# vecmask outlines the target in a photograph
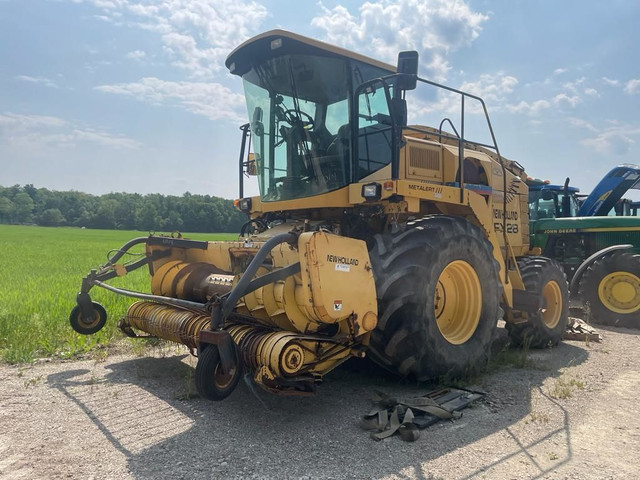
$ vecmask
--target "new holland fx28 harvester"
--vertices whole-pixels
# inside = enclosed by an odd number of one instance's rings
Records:
[[[556,261],[532,254],[529,245],[528,191],[522,166],[500,155],[484,102],[481,98],[417,77],[418,53],[400,52],[397,68],[346,50],[283,31],[270,31],[249,40],[230,53],[225,65],[243,80],[250,122],[242,128],[240,198],[236,204],[249,218],[237,242],[210,242],[155,236],[136,239],[123,246],[108,262],[85,277],[69,320],[75,330],[86,335],[97,331],[106,323],[106,309],[90,299],[89,292],[95,285],[136,299],[118,325],[129,336],[139,331],[184,344],[197,351],[196,385],[202,397],[221,400],[233,391],[243,371],[268,392],[290,394],[312,393],[323,375],[351,357],[367,355],[388,371],[420,380],[446,375],[459,377],[481,365],[488,357],[498,320],[503,317],[513,341],[541,347],[558,342],[567,325],[567,288],[565,273]],[[406,92],[420,85],[458,98],[460,107],[458,128],[446,117],[437,128],[408,125]],[[105,283],[146,265],[151,273],[151,293],[131,292]],[[492,142],[482,144],[465,139],[465,120],[470,104],[485,118]],[[242,172],[256,175],[260,196],[243,197]],[[146,255],[134,263],[118,263],[133,245],[144,243]],[[445,123],[455,131],[452,135],[441,128]]]

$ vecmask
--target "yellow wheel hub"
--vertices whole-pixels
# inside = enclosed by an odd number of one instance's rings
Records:
[[[598,288],[598,293],[600,301],[607,309],[620,314],[629,314],[640,310],[640,278],[632,273],[618,271],[605,276],[601,281]]]
[[[450,343],[456,345],[462,344],[469,340],[478,326],[482,309],[482,290],[480,280],[475,270],[468,262],[457,260],[447,265],[439,277],[435,294],[435,312],[437,325],[444,338]]]
[[[233,367],[229,372],[225,374],[222,369],[221,363],[217,363],[214,374],[214,381],[217,387],[222,390],[226,388],[233,383],[234,377],[236,374],[237,367]]]
[[[554,281],[549,281],[544,287],[542,292],[543,300],[543,305],[542,318],[546,326],[551,329],[555,328],[558,324],[561,318],[563,304],[562,291],[558,283]]]

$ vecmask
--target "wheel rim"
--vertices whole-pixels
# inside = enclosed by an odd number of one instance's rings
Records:
[[[88,321],[84,318],[81,311],[78,306],[77,322],[80,326],[87,329],[93,328],[99,324],[101,320],[101,315],[94,307],[93,312],[92,320]]]
[[[237,371],[237,367],[233,367],[228,374],[225,374],[222,369],[221,363],[217,363],[214,373],[214,380],[215,384],[218,389],[223,390],[229,387],[233,382]]]
[[[640,310],[640,278],[629,272],[614,272],[604,277],[599,284],[598,293],[601,303],[608,309],[614,312],[622,314],[628,314]]]
[[[465,343],[474,333],[479,323],[482,307],[482,290],[480,281],[474,268],[465,261],[457,260],[447,265],[439,277],[436,289],[434,305],[437,325],[444,338],[451,344],[458,345]]]
[[[81,314],[78,317],[79,324],[87,329],[92,328],[98,325],[101,319],[100,320],[100,315],[96,312],[94,312],[93,320],[89,322],[88,322],[83,318]]]
[[[542,294],[544,303],[544,307],[542,313],[542,317],[545,324],[548,328],[552,329],[556,327],[561,320],[563,304],[562,291],[559,284],[554,281],[550,281],[544,286]]]

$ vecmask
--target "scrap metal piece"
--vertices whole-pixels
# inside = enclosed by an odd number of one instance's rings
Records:
[[[456,419],[462,416],[461,410],[486,395],[481,392],[450,388],[441,388],[417,397],[401,398],[391,397],[381,392],[375,392],[371,399],[382,409],[376,409],[363,416],[360,422],[361,428],[371,431],[369,436],[377,441],[390,437],[397,432],[404,441],[416,441],[419,437],[419,431],[444,419]]]
[[[581,319],[573,317],[569,317],[569,321],[567,327],[567,329],[563,335],[563,339],[572,340],[601,342],[602,340],[601,336],[596,330]]]

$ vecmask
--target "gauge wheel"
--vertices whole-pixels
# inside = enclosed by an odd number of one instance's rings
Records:
[[[224,399],[230,395],[236,387],[241,376],[241,365],[238,360],[237,347],[233,348],[236,353],[236,362],[233,368],[228,373],[224,373],[222,369],[220,354],[217,345],[210,344],[205,346],[200,352],[196,366],[195,373],[195,382],[198,393],[204,398],[215,401],[219,401]]]
[[[84,335],[94,334],[103,328],[106,323],[107,315],[105,308],[100,304],[96,302],[92,302],[92,316],[89,318],[85,318],[82,313],[80,306],[76,305],[72,310],[69,317],[69,320],[72,327],[77,333]]]

